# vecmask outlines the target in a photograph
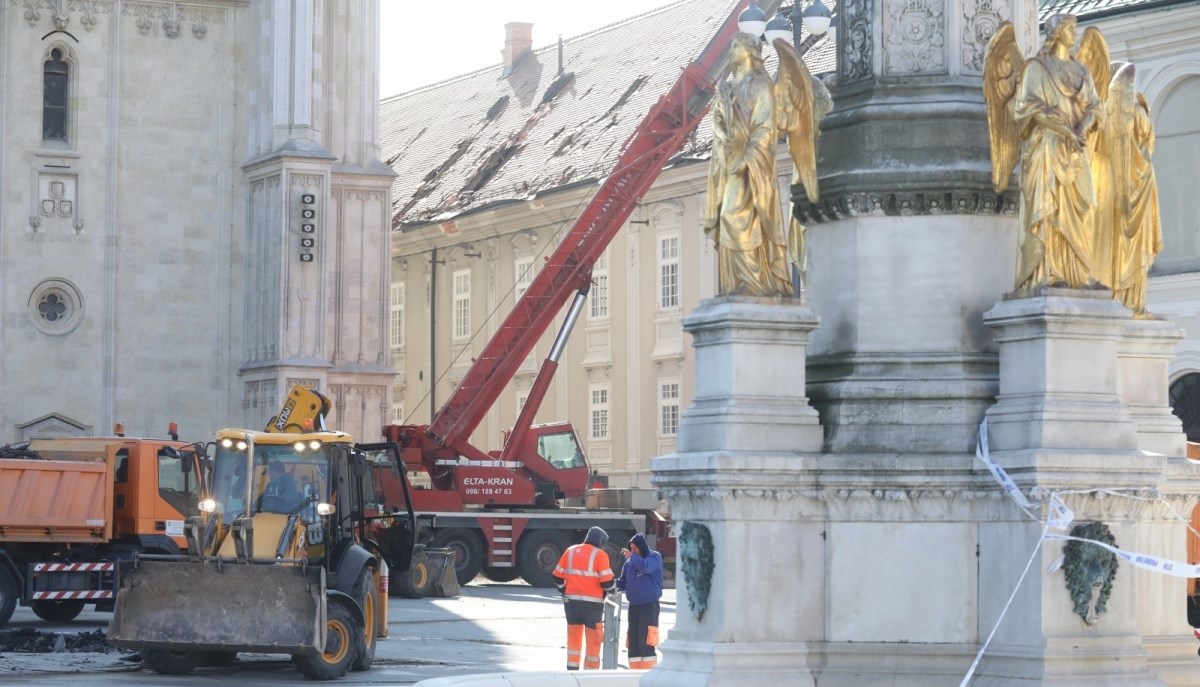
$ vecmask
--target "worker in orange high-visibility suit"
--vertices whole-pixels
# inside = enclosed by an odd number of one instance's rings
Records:
[[[586,659],[583,663],[584,669],[599,669],[601,665],[601,649],[604,634],[603,613],[605,595],[613,589],[614,579],[608,555],[602,548],[608,540],[608,535],[601,527],[590,527],[583,543],[571,546],[564,552],[552,574],[556,586],[563,595],[568,629],[567,654],[567,670],[580,669],[581,650],[586,636]]]

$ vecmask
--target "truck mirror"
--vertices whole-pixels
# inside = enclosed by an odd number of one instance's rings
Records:
[[[181,453],[179,456],[181,473],[186,474],[191,474],[193,466],[192,461],[192,453],[186,456]]]

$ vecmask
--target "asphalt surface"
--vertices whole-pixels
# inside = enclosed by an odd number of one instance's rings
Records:
[[[389,637],[379,640],[374,667],[370,671],[349,673],[338,684],[410,685],[430,678],[505,672],[561,671],[565,663],[565,624],[558,594],[553,590],[533,588],[519,582],[501,584],[482,582],[464,587],[459,598],[410,600],[394,597],[389,601]],[[49,623],[36,618],[28,608],[19,608],[11,621],[0,632],[37,630],[40,634],[59,633],[69,635],[59,642],[56,637],[43,638],[42,645],[60,645],[61,651],[48,653],[0,652],[0,684],[53,686],[118,685],[126,686],[227,684],[248,685],[313,685],[293,669],[287,655],[240,654],[237,662],[227,667],[201,667],[188,676],[163,676],[144,668],[126,652],[70,652],[70,635],[105,629],[111,615],[87,611],[71,623]],[[675,623],[675,589],[664,590],[661,623],[665,635]],[[618,664],[626,666],[623,650]]]

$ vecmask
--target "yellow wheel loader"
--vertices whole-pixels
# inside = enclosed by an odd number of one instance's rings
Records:
[[[386,595],[381,581],[388,574],[377,546],[368,539],[365,506],[373,497],[370,465],[384,459],[400,464],[396,444],[357,445],[348,434],[323,429],[329,400],[299,386],[293,390],[282,412],[262,431],[228,429],[217,431],[206,466],[206,492],[200,503],[201,515],[186,520],[187,556],[142,555],[124,568],[107,639],[116,646],[139,650],[145,665],[162,674],[185,674],[200,665],[230,663],[239,652],[290,653],[297,670],[310,679],[330,680],[372,666],[377,638],[386,636]],[[415,522],[409,510],[407,527],[415,533]]]

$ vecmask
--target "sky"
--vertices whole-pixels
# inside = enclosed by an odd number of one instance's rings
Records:
[[[565,39],[670,4],[676,0],[458,0],[454,2],[438,2],[434,0],[381,0],[381,53],[380,94],[383,98],[500,63],[505,36],[504,24],[511,22],[533,23],[533,47],[537,49],[554,44],[561,33]],[[445,26],[438,31],[430,27]]]

